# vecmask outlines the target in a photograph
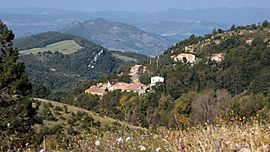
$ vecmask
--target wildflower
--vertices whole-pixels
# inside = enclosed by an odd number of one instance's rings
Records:
[[[130,137],[127,137],[126,140],[127,141],[131,139]]]
[[[42,148],[39,152],[45,152],[45,149]]]
[[[250,152],[250,149],[248,144],[246,144],[244,148],[241,149],[242,152]]]
[[[98,140],[96,140],[95,143],[96,146],[99,146],[100,145],[100,141]]]
[[[142,134],[141,136],[143,141],[145,138],[145,134]]]
[[[141,151],[145,151],[146,149],[146,147],[142,145],[139,146],[139,147]]]
[[[157,149],[156,147],[156,152],[159,152],[161,148],[159,146]]]
[[[123,140],[121,136],[120,138],[116,139],[116,143],[119,144],[120,144],[124,141]]]

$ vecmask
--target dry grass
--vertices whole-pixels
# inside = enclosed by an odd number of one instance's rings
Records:
[[[249,152],[253,151],[266,152],[270,151],[270,133],[269,124],[262,124],[258,123],[250,124],[243,124],[233,123],[231,124],[216,126],[211,125],[203,126],[199,126],[179,131],[174,131],[166,129],[161,129],[155,133],[149,130],[128,130],[123,128],[118,131],[112,132],[95,132],[83,134],[79,136],[73,137],[67,149],[59,148],[58,151],[83,151],[87,152],[92,151],[102,152],[117,151],[148,151],[157,151],[164,152],[162,151],[175,152],[199,152],[197,151],[206,152]],[[50,147],[48,144],[48,150],[51,151]]]

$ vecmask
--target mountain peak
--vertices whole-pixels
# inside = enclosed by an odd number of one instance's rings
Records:
[[[152,56],[161,54],[166,48],[172,44],[172,43],[165,38],[164,37],[141,30],[137,27],[122,23],[109,21],[102,18],[95,18],[97,19],[88,20],[83,22],[75,23],[71,24],[67,26],[62,30],[63,32],[81,36],[112,50],[116,50],[133,52],[137,52],[143,54]]]

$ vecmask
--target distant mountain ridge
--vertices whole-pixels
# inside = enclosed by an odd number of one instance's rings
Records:
[[[60,31],[67,33],[83,37],[88,39],[105,47],[109,49],[126,51],[135,52],[147,55],[153,56],[161,54],[164,50],[173,43],[163,37],[156,34],[149,33],[139,29],[136,27],[122,23],[118,22],[112,22],[104,19],[98,18],[99,19],[90,20],[82,22],[74,22]]]
[[[134,23],[135,26],[139,28],[148,32],[155,33],[160,35],[168,39],[173,42],[177,42],[181,40],[188,38],[192,35],[200,35],[198,36],[204,35],[211,32],[216,28],[227,29],[231,26],[230,24],[218,23],[214,22],[196,21],[185,21],[179,22],[173,21],[161,21],[163,22],[151,23]]]
[[[1,8],[0,13],[0,18],[6,18],[4,17],[6,14],[15,15],[40,15],[40,17],[49,18],[57,17],[68,18],[76,18],[86,20],[86,19],[103,18],[110,20],[128,23],[135,22],[150,22],[173,21],[192,21],[190,20],[199,21],[218,22],[223,23],[246,24],[259,22],[266,19],[269,19],[270,15],[269,16],[270,9],[266,8],[252,7],[232,8],[224,7],[220,7],[204,9],[185,10],[181,9],[170,9],[162,11],[149,13],[147,12],[140,12],[118,11],[105,11],[89,12],[70,10],[58,9],[48,8],[26,7],[28,8]]]
[[[11,27],[17,36],[23,36],[53,30],[53,31],[58,30],[62,28],[67,24],[71,23],[75,20],[83,21],[84,20],[89,20],[97,18],[103,18],[107,20],[121,22],[136,26],[139,23],[148,23],[171,22],[180,22],[198,21],[212,23],[217,23],[223,26],[216,26],[216,28],[222,28],[226,25],[230,25],[234,24],[239,25],[244,25],[253,23],[257,23],[266,19],[270,20],[270,9],[262,8],[251,7],[247,7],[236,9],[223,7],[223,8],[198,9],[196,10],[181,10],[173,9],[157,12],[152,13],[140,12],[116,11],[110,11],[88,12],[67,10],[47,8],[34,8],[31,7],[27,8],[0,8],[0,19],[4,21]],[[202,31],[205,35],[210,32],[202,30],[197,33],[193,33],[199,35]]]

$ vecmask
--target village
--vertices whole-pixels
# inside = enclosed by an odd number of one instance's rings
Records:
[[[132,83],[116,82],[109,82],[109,81],[106,83],[100,83],[96,85],[91,86],[89,89],[85,90],[85,93],[87,93],[100,96],[104,96],[108,91],[112,91],[119,90],[129,92],[135,92],[141,95],[145,94],[145,93],[158,83],[164,83],[165,79],[163,77],[157,76],[151,77],[151,83],[148,85],[142,84],[139,80],[139,69],[142,68],[145,73],[146,68],[142,65],[133,65],[135,66],[131,67],[129,75],[131,76]]]

